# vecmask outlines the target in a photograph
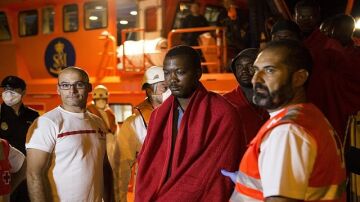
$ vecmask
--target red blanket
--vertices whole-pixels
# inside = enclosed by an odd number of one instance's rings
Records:
[[[352,114],[356,114],[360,109],[360,84],[359,80],[360,74],[360,53],[358,49],[354,48],[344,48],[335,40],[327,37],[318,31],[315,31],[304,43],[310,50],[312,54],[314,62],[313,70],[307,90],[307,98],[312,102],[322,111],[339,135],[343,141],[348,117]]]
[[[241,135],[240,124],[236,121],[237,117],[235,110],[222,96],[208,91],[201,84],[190,99],[190,102],[183,116],[176,139],[171,170],[171,176],[166,180],[167,169],[169,164],[169,159],[171,148],[171,143],[173,119],[173,111],[179,106],[172,96],[152,113],[148,130],[147,136],[139,156],[139,166],[136,185],[135,201],[140,202],[154,201],[159,202],[176,202],[209,201],[215,202],[219,201],[228,201],[233,189],[233,185],[231,181],[221,175],[220,170],[222,168],[235,171],[238,167],[241,157],[239,144]]]
[[[255,137],[258,131],[261,127],[266,121],[270,117],[267,111],[261,108],[256,107],[250,104],[246,98],[240,86],[238,87],[227,93],[223,95],[236,109],[239,118],[239,122],[243,123],[243,128],[242,126],[244,136],[243,137],[241,146],[245,152],[247,148],[247,144]]]

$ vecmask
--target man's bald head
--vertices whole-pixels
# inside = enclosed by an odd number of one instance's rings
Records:
[[[84,82],[89,82],[89,77],[86,71],[81,68],[73,66],[69,67],[68,67],[62,70],[59,74],[58,78],[63,77],[61,76],[69,72],[78,72],[81,76],[82,77]]]

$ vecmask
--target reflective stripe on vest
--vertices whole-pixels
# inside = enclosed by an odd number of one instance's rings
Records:
[[[245,195],[239,192],[233,192],[231,197],[229,201],[232,202],[261,202],[264,200],[258,200]]]
[[[239,171],[237,175],[236,191],[232,195],[230,201],[235,201],[239,202],[244,201],[255,201],[263,201],[263,191],[261,181],[260,179],[256,179],[243,173],[243,172]],[[341,198],[346,188],[346,180],[342,184],[338,185],[334,185],[319,187],[308,187],[305,194],[305,201],[333,200]],[[252,198],[248,196],[253,196]]]
[[[263,190],[262,186],[261,181],[260,179],[257,179],[247,175],[244,173],[240,171],[239,171],[237,175],[237,180],[235,188],[237,192],[244,194],[248,196],[253,196],[253,198],[262,201],[263,199]],[[239,196],[236,198],[240,198],[243,196]],[[240,201],[243,200],[245,199],[241,199]],[[235,200],[233,201],[237,201],[239,200]]]

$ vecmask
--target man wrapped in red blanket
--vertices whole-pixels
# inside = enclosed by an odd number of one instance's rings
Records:
[[[220,169],[236,170],[241,157],[239,144],[241,140],[241,123],[237,121],[236,110],[220,95],[207,91],[200,82],[201,72],[200,58],[197,52],[189,46],[178,46],[173,48],[166,54],[164,62],[164,71],[165,79],[173,95],[152,113],[145,142],[139,155],[139,166],[136,184],[135,201],[140,202],[154,201],[161,202],[169,202],[210,201],[215,202],[229,200],[233,187],[232,182],[221,175]]]

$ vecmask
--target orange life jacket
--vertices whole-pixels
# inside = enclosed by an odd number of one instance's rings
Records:
[[[136,109],[135,113],[139,113],[143,120],[146,129],[149,123],[151,114],[154,109],[152,105],[149,100],[149,98],[147,98],[141,103],[135,107],[133,108]]]
[[[316,141],[317,147],[317,154],[309,180],[307,191],[304,200],[307,201],[345,201],[345,180],[346,176],[344,166],[342,159],[341,153],[334,138],[335,136],[334,131],[321,112],[311,103],[291,105],[287,107],[278,114],[268,120],[261,128],[256,136],[250,144],[241,161],[235,189],[230,201],[246,201],[253,200],[264,201],[260,174],[258,166],[258,160],[260,152],[260,147],[263,139],[274,127],[288,123],[295,124],[302,127]]]
[[[110,125],[109,132],[113,133],[114,134],[117,128],[117,125],[115,120],[115,116],[111,109],[109,108],[107,108],[104,110],[108,118],[109,123]],[[101,118],[102,118],[101,114],[94,104],[89,104],[87,107],[88,111],[96,115]]]
[[[11,186],[10,184],[11,180],[11,176],[10,171],[11,165],[10,165],[8,157],[9,157],[9,152],[10,148],[8,143],[6,140],[2,139],[0,139],[0,183],[0,195],[5,195],[9,194],[11,190]]]

